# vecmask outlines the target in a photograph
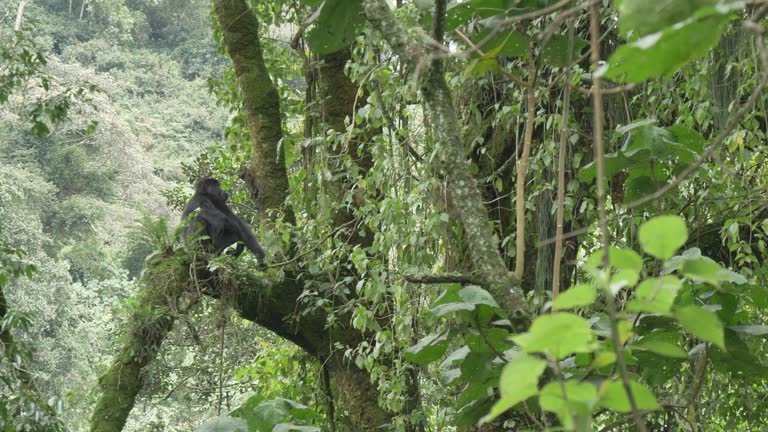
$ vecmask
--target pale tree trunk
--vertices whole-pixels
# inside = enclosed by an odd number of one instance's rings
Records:
[[[18,7],[15,23],[14,29],[15,31],[19,31],[21,30],[23,15],[27,0],[21,0]]]
[[[81,4],[81,8],[79,18],[80,21],[82,21],[84,17],[85,9],[86,5],[86,1],[84,0],[83,0]]]

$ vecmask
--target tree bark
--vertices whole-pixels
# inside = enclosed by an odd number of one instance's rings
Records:
[[[188,274],[185,266],[176,266],[176,273],[148,273],[158,277],[145,280],[146,287],[139,296],[140,309],[134,313],[133,319],[124,338],[123,344],[109,369],[98,381],[103,392],[96,405],[91,419],[91,432],[117,432],[121,431],[135,403],[136,397],[143,386],[142,372],[155,357],[163,341],[175,322],[175,316],[171,311],[175,310],[176,301],[188,288],[186,280]]]
[[[20,31],[21,29],[24,11],[26,4],[27,0],[20,0],[19,6],[18,7],[17,12],[14,29],[16,31]]]
[[[220,24],[225,45],[232,60],[243,96],[243,108],[253,143],[253,158],[249,170],[253,197],[259,209],[279,209],[283,205],[289,189],[286,171],[284,150],[281,145],[282,133],[282,125],[280,114],[279,95],[268,74],[264,61],[258,33],[259,23],[247,4],[241,0],[214,0],[214,8]]]
[[[302,314],[298,323],[285,319],[295,316],[297,300],[303,290],[303,283],[293,282],[294,278],[286,277],[280,286],[272,286],[268,295],[255,293],[253,289],[241,290],[234,306],[243,317],[261,325],[298,345],[327,365],[331,378],[347,408],[350,419],[356,430],[374,430],[389,423],[390,415],[378,405],[378,389],[371,383],[369,374],[342,357],[343,349],[334,351],[334,346],[356,347],[365,337],[350,327],[335,326],[332,333],[327,330],[327,315],[321,310],[315,310]],[[258,21],[244,0],[214,0],[214,7],[222,29],[223,38],[240,83],[244,109],[252,134],[254,153],[250,173],[255,179],[261,207],[276,209],[282,205],[289,190],[284,157],[280,143],[282,135],[278,94],[268,75],[261,50],[258,35]],[[319,78],[320,90],[332,96],[332,101],[323,105],[323,112],[330,125],[339,132],[344,130],[344,118],[351,113],[356,92],[354,85],[342,71],[349,57],[349,51],[324,56],[326,66]],[[368,169],[372,163],[369,155],[358,156],[357,148],[348,149],[361,169]],[[350,242],[361,244],[372,241],[372,234],[363,239],[351,238]],[[337,323],[350,323],[350,316],[338,318]],[[248,287],[263,285],[264,280],[254,280]],[[351,220],[352,214],[347,214],[343,220]]]

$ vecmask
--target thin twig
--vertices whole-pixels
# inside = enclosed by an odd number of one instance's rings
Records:
[[[525,256],[525,183],[531,151],[533,130],[535,125],[536,95],[536,83],[537,69],[534,52],[533,45],[529,44],[529,51],[527,93],[527,115],[523,145],[523,151],[518,165],[516,189],[516,256],[515,273],[519,281],[523,279]]]
[[[430,274],[426,275],[414,274],[410,274],[402,276],[404,280],[411,283],[430,284],[453,283],[459,283],[465,285],[482,285],[481,281],[477,278],[471,275],[459,274]]]
[[[564,224],[565,180],[565,161],[567,154],[567,141],[569,130],[569,115],[571,92],[571,81],[568,75],[566,75],[563,100],[563,109],[561,119],[558,168],[558,179],[557,210],[555,244],[553,270],[552,293],[553,302],[559,294],[560,284],[560,266],[561,268]],[[575,26],[571,19],[568,26],[568,45],[567,64],[566,71],[571,71],[572,54],[575,35]]]
[[[284,266],[289,264],[312,252],[320,247],[326,240],[334,235],[349,225],[357,221],[357,219],[353,219],[337,227],[324,237],[318,241],[316,245],[308,250],[295,256],[289,260],[277,263],[267,265],[268,268],[272,268]]]
[[[603,135],[603,110],[601,85],[599,76],[595,76],[593,83],[594,145],[597,162],[597,194],[601,240],[603,251],[603,266],[606,272],[609,268],[609,253],[610,247],[606,208],[605,163]],[[636,427],[639,432],[646,432],[647,428],[637,405],[631,386],[619,334],[615,300],[611,292],[607,293],[607,310],[610,318],[611,334],[619,368],[620,376],[629,402]],[[600,6],[593,2],[590,6],[590,26],[591,60],[593,70],[598,70],[600,59]]]

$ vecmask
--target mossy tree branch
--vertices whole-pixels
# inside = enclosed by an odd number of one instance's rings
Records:
[[[253,144],[253,157],[247,178],[254,199],[261,209],[276,209],[281,208],[289,191],[284,152],[280,142],[282,138],[282,126],[280,112],[279,95],[266,69],[258,34],[259,22],[244,0],[214,0],[214,9],[220,25],[225,46],[233,62],[234,69],[243,95],[243,109],[250,131]]]

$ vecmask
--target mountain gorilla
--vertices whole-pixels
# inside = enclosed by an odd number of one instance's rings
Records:
[[[254,254],[259,262],[264,263],[265,253],[250,230],[225,204],[229,196],[225,191],[221,189],[219,181],[213,178],[200,179],[196,184],[196,189],[183,211],[182,216],[184,220],[199,208],[198,214],[189,221],[183,232],[183,237],[187,238],[191,234],[201,231],[209,237],[201,242],[206,247],[219,252],[232,244],[238,243],[233,256],[239,256],[246,246]]]

